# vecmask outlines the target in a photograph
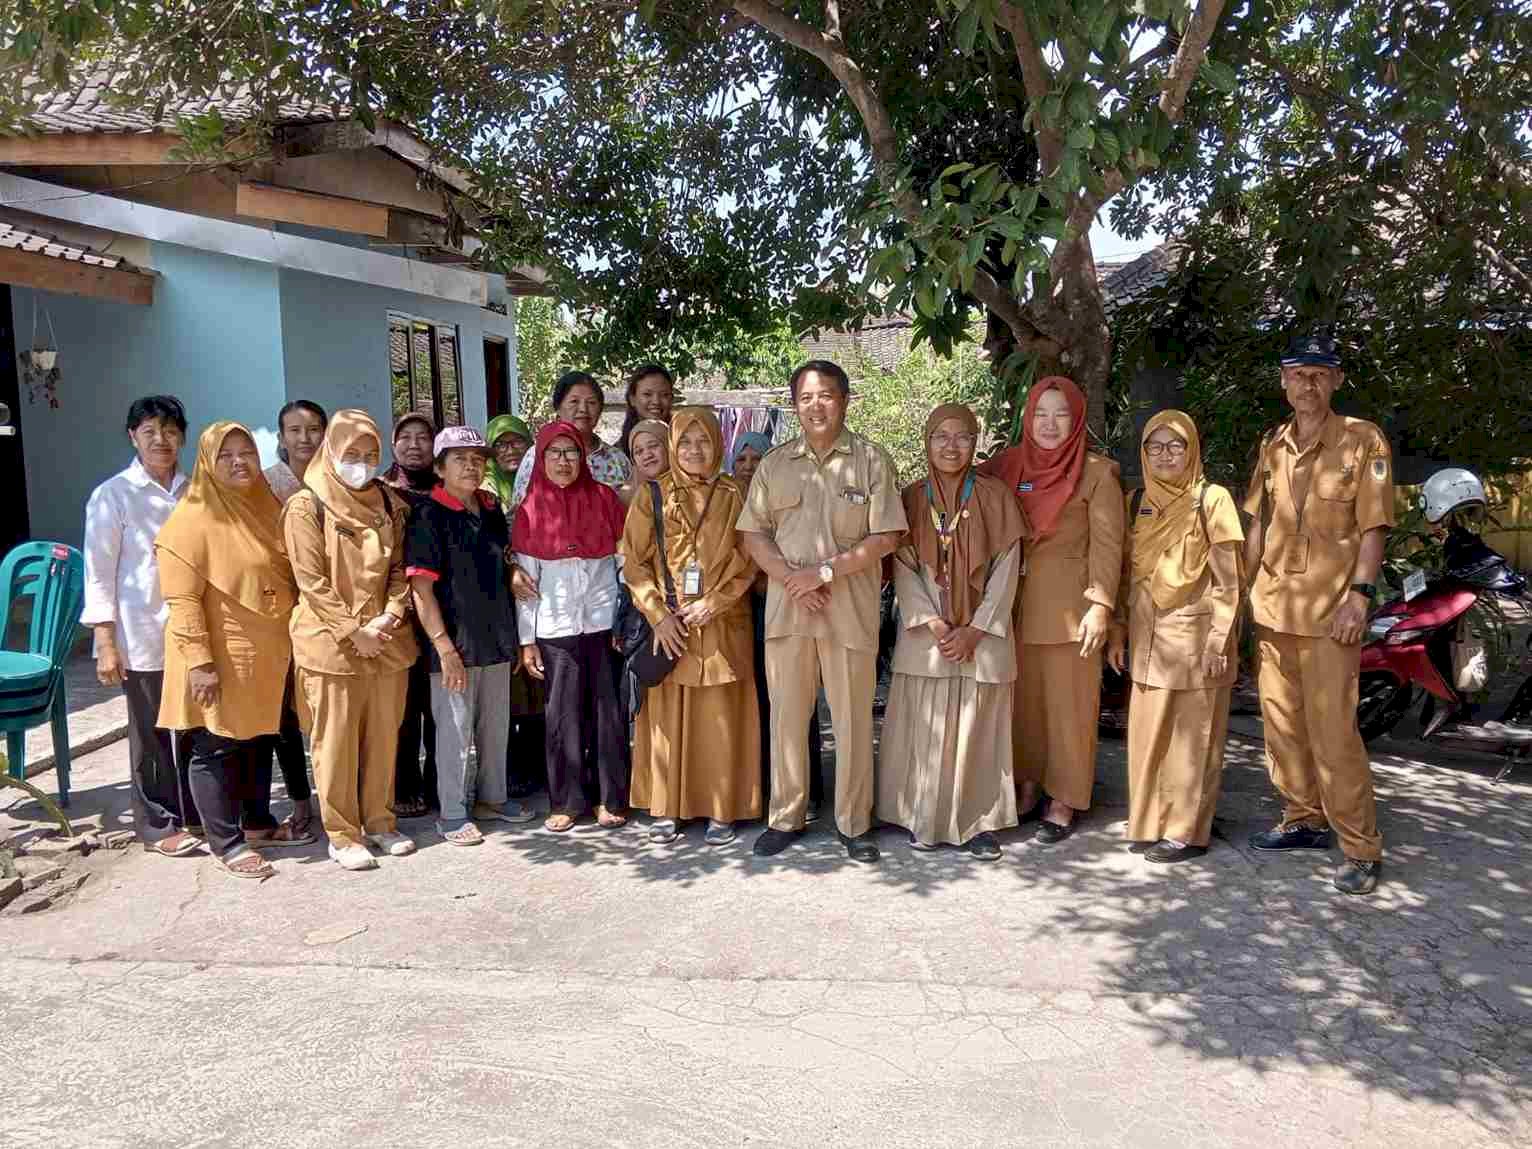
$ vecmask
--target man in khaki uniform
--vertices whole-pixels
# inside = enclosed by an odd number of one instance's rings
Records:
[[[1381,848],[1369,760],[1356,723],[1361,641],[1393,514],[1394,496],[1388,443],[1375,424],[1333,413],[1330,399],[1344,378],[1333,340],[1323,336],[1294,339],[1282,361],[1282,384],[1294,416],[1264,439],[1243,510],[1253,518],[1246,542],[1246,563],[1254,578],[1250,598],[1258,645],[1259,680],[1269,771],[1286,804],[1280,825],[1249,839],[1256,850],[1328,849],[1333,827],[1345,856],[1333,882],[1343,893],[1366,894],[1375,889],[1381,869]]]
[[[775,856],[802,831],[808,798],[809,765],[804,736],[822,679],[831,711],[836,741],[836,821],[842,843],[855,861],[874,862],[880,855],[870,836],[873,801],[873,751],[872,718],[880,612],[881,560],[895,549],[908,526],[893,464],[886,451],[844,428],[850,380],[835,363],[815,359],[797,368],[789,383],[803,435],[768,452],[758,467],[737,524],[748,553],[768,577],[765,630],[765,666],[771,705],[771,798],[767,830],[755,841],[755,854]]]

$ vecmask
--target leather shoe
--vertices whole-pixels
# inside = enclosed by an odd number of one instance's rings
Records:
[[[801,831],[786,831],[773,828],[768,828],[759,835],[753,846],[753,853],[757,856],[766,857],[775,856],[796,840]]]
[[[1382,864],[1379,860],[1366,861],[1348,858],[1338,867],[1333,880],[1334,886],[1343,893],[1354,895],[1363,895],[1370,894],[1376,889],[1381,872]]]
[[[1051,845],[1059,843],[1071,836],[1076,826],[1073,821],[1067,825],[1062,825],[1045,820],[1040,823],[1038,830],[1034,836],[1034,840],[1045,845]]]
[[[880,856],[878,848],[868,835],[852,838],[843,834],[837,834],[846,850],[848,855],[852,860],[865,863],[870,863],[878,861]]]
[[[1145,851],[1143,855],[1146,860],[1153,863],[1172,864],[1207,854],[1207,847],[1186,844],[1176,845],[1167,840],[1161,840]]]
[[[1285,827],[1281,826],[1252,835],[1249,839],[1249,846],[1258,851],[1274,852],[1298,850],[1325,850],[1331,847],[1331,834],[1328,828],[1316,829],[1299,824],[1294,824]]]
[[[971,855],[982,860],[999,860],[1002,856],[1002,850],[994,834],[990,832],[981,832],[973,837],[966,843],[966,847]]]

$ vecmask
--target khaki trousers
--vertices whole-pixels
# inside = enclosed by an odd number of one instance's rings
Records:
[[[335,676],[297,669],[296,683],[310,721],[311,752],[323,826],[335,848],[363,844],[363,836],[395,832],[397,825],[390,803],[393,795],[396,748],[408,681],[408,669],[382,675]]]
[[[1209,843],[1212,823],[1220,791],[1232,687],[1178,690],[1142,686],[1135,682],[1132,687],[1127,736],[1129,791],[1128,840],[1135,841],[1170,839],[1205,848]]]
[[[1037,781],[1048,796],[1078,811],[1089,809],[1095,779],[1103,653],[1081,659],[1078,643],[1062,644],[1025,644],[1021,649],[1014,718],[1014,775],[1017,782]]]
[[[876,652],[851,650],[826,639],[790,636],[765,640],[765,666],[771,706],[771,795],[768,826],[789,832],[803,828],[809,792],[809,766],[805,732],[822,681],[829,705],[835,737],[835,816],[839,832],[856,838],[870,829],[873,804],[873,702],[876,683]]]
[[[1265,732],[1267,766],[1273,782],[1285,801],[1283,825],[1333,826],[1347,858],[1376,861],[1382,855],[1382,840],[1376,825],[1376,809],[1369,758],[1356,723],[1361,646],[1341,644],[1331,639],[1294,636],[1258,627],[1259,686]]]

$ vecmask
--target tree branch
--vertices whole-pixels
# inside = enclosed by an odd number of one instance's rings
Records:
[[[1012,36],[1026,92],[1031,102],[1039,103],[1051,92],[1051,74],[1024,10],[1007,0],[1001,0],[1000,14]],[[1038,125],[1039,162],[1044,173],[1051,171],[1057,166],[1062,148],[1058,132]]]

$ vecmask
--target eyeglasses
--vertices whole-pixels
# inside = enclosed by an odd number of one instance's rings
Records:
[[[577,448],[552,448],[547,453],[550,458],[567,462],[577,462],[582,456],[582,452]]]
[[[1161,443],[1157,442],[1151,442],[1144,445],[1144,453],[1153,459],[1167,453],[1172,457],[1179,457],[1185,455],[1187,451],[1187,444],[1180,442]]]
[[[932,435],[929,441],[932,446],[940,449],[955,445],[961,448],[971,448],[976,444],[977,436],[970,433],[959,433],[955,434],[937,433]]]

